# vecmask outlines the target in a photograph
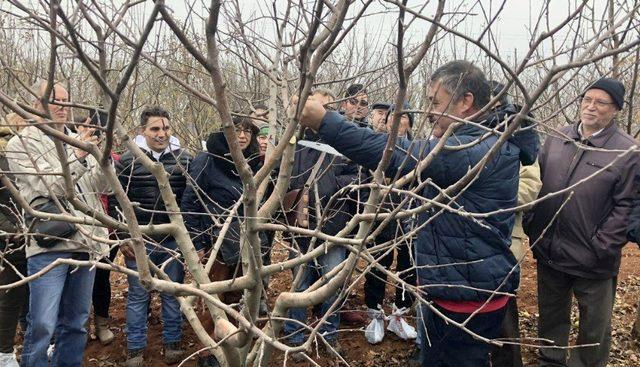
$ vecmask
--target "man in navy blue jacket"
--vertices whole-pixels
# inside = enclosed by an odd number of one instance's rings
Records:
[[[495,213],[484,217],[462,216],[450,209],[470,213],[487,213],[514,207],[516,203],[520,162],[528,166],[535,161],[539,146],[538,135],[531,128],[519,130],[505,142],[465,186],[440,201],[451,209],[435,206],[419,213],[418,225],[422,225],[415,248],[419,293],[430,305],[422,304],[422,314],[430,344],[423,340],[422,366],[489,366],[490,345],[474,338],[454,324],[463,322],[476,313],[465,325],[466,329],[485,338],[497,338],[508,298],[518,288],[519,272],[516,260],[508,248],[515,215],[512,211]],[[483,108],[490,101],[490,86],[482,71],[467,61],[453,61],[437,69],[432,76],[428,88],[433,139],[408,141],[404,139],[398,140],[386,172],[386,177],[409,173],[434,149],[449,127],[458,119],[467,119]],[[490,112],[458,127],[446,141],[446,145],[420,174],[423,180],[431,179],[431,183],[424,186],[421,195],[427,199],[433,199],[441,192],[459,181],[492,150],[505,127],[505,116]],[[322,139],[353,161],[370,169],[375,169],[381,160],[388,135],[357,126],[336,113],[325,111],[321,104],[311,99],[305,106],[300,123],[316,131]],[[454,322],[446,323],[436,311]]]

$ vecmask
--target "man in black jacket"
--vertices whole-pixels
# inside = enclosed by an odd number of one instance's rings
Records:
[[[415,285],[415,272],[410,270],[413,266],[408,242],[405,238],[400,242],[396,242],[396,238],[402,238],[405,234],[405,227],[402,220],[394,220],[385,227],[376,237],[369,247],[385,245],[381,250],[372,254],[378,261],[381,266],[390,269],[394,259],[394,250],[389,248],[394,247],[397,252],[396,265],[396,270],[407,284]],[[387,279],[387,274],[373,267],[370,272],[365,275],[364,294],[365,302],[369,310],[369,315],[375,314],[383,304]],[[401,115],[398,130],[398,139],[405,138],[412,141],[410,129],[413,125],[413,114],[405,111]],[[415,298],[402,287],[397,287],[394,303],[395,309],[410,309]],[[391,192],[387,199],[382,204],[381,212],[392,212],[403,201],[401,196]],[[388,106],[384,124],[390,131],[395,113],[395,105],[388,103],[374,105],[374,107]],[[411,110],[410,106],[406,101],[401,110]]]
[[[186,173],[192,157],[180,147],[178,140],[171,135],[171,124],[168,112],[158,107],[149,107],[142,112],[140,120],[140,132],[135,141],[140,148],[152,160],[162,164],[169,177],[169,182],[179,204],[186,185]],[[156,178],[151,172],[138,161],[131,151],[126,151],[116,166],[121,183],[130,200],[139,204],[134,207],[139,224],[143,225],[151,223],[156,224],[169,223],[169,219]],[[146,329],[149,303],[149,294],[141,285],[137,276],[128,276],[129,288],[127,301],[126,326],[128,349],[126,367],[144,366],[143,353],[147,343]],[[175,297],[167,294],[161,294],[162,307],[164,355],[165,362],[169,364],[176,363],[182,359],[184,353],[180,345],[182,320],[179,304]],[[183,282],[184,270],[179,258],[175,238],[163,235],[155,235],[148,239],[146,247],[149,258],[157,265],[163,264],[164,271],[173,282]],[[126,266],[136,270],[135,259],[130,249],[124,248]]]
[[[310,214],[309,228],[314,228],[320,224],[324,233],[333,235],[338,233],[350,219],[354,211],[353,203],[344,195],[340,195],[332,200],[330,199],[342,188],[350,184],[355,180],[357,173],[357,166],[349,162],[345,158],[324,153],[310,147],[299,147],[295,154],[290,183],[290,190],[302,189],[305,185],[310,184],[308,209]],[[295,269],[294,274],[304,269],[301,279],[296,286],[296,292],[301,292],[307,289],[317,280],[325,276],[345,259],[345,250],[341,247],[333,247],[313,262]],[[300,325],[306,324],[306,308],[291,308],[288,317],[299,322],[285,321],[284,331],[289,337],[290,343],[294,345],[301,345],[304,340],[303,330]],[[335,313],[328,317],[327,321],[319,330],[325,334],[325,339],[338,351],[337,330],[340,320],[339,314]],[[309,251],[312,242],[310,237],[294,236],[291,240],[293,248],[299,250],[291,252],[290,257],[299,256]],[[333,103],[333,96],[322,91],[312,94],[325,105]],[[337,294],[323,301],[319,310],[322,315],[327,312],[330,306],[335,302]],[[305,135],[305,140],[319,141],[317,135],[308,130]],[[322,213],[316,213],[316,197],[320,199],[318,206],[322,209]],[[317,171],[316,177],[309,182],[309,178],[313,171]],[[319,240],[315,245],[321,245]],[[295,360],[300,355],[294,355]]]

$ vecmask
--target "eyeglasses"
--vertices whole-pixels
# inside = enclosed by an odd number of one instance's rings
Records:
[[[235,128],[235,132],[238,136],[239,135],[242,133],[244,133],[246,135],[251,135],[252,133],[251,129],[238,127],[239,128]]]
[[[348,99],[348,101],[351,105],[355,106],[359,105],[361,107],[368,107],[369,103],[367,100],[359,100],[355,98],[352,98]]]
[[[615,104],[613,103],[615,102],[610,102],[598,99],[595,99],[591,97],[580,97],[580,100],[581,104],[586,105],[591,105],[592,102],[597,108],[603,108],[607,106]]]

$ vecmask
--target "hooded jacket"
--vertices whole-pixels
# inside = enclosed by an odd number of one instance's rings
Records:
[[[141,162],[136,159],[132,152],[126,151],[115,165],[120,182],[130,201],[140,203],[134,208],[138,222],[143,225],[151,223],[155,224],[170,223],[169,215],[165,213],[166,209],[156,178]],[[169,147],[156,159],[142,136],[137,136],[135,142],[152,161],[156,161],[163,165],[164,169],[169,175],[169,183],[179,206],[186,186],[186,173],[192,158],[190,154],[181,148],[178,139],[171,136]]]
[[[419,215],[417,225],[423,225],[415,245],[415,258],[419,284],[430,298],[454,301],[482,301],[487,299],[492,291],[514,292],[518,288],[519,272],[516,261],[509,248],[515,216],[513,212],[504,212],[484,218],[473,219],[434,207]],[[484,213],[515,206],[517,197],[520,162],[526,165],[534,163],[539,147],[539,138],[532,129],[522,129],[506,143],[502,145],[495,156],[489,160],[476,179],[449,204],[454,208],[473,213]],[[431,179],[434,184],[443,189],[456,183],[489,152],[498,139],[497,135],[492,135],[480,140],[486,131],[476,126],[465,125],[458,128],[445,144],[453,147],[477,142],[462,149],[442,150],[421,174],[423,180]],[[323,140],[357,163],[374,170],[381,160],[388,134],[374,132],[347,122],[337,113],[327,112],[318,132]],[[405,174],[413,170],[418,162],[434,149],[439,139],[415,140],[412,149],[408,151],[411,142],[405,139],[398,140],[386,172],[386,177],[393,177],[405,162],[400,173]],[[424,198],[434,198],[439,192],[433,185],[426,185],[421,194]],[[500,121],[502,114],[491,114],[478,123],[491,124]],[[508,275],[514,267],[514,273]]]
[[[542,184],[540,197],[559,191],[575,184],[615,161],[613,165],[584,183],[578,185],[572,189],[572,195],[553,222],[554,215],[569,196],[569,192],[539,202],[525,218],[525,231],[529,235],[535,257],[540,262],[559,271],[584,278],[595,279],[609,279],[618,273],[622,248],[627,242],[626,235],[627,223],[637,191],[635,179],[639,171],[639,158],[637,153],[631,153],[617,160],[619,153],[637,144],[634,138],[619,130],[614,121],[597,134],[585,140],[580,136],[578,123],[561,128],[559,132],[569,138],[551,135],[547,138],[539,156]],[[576,146],[577,141],[596,150],[589,150]]]
[[[64,178],[56,173],[62,172],[62,167],[53,139],[35,126],[26,126],[19,135],[12,138],[7,145],[6,155],[11,171],[16,172],[15,178],[17,186],[27,202],[36,205],[40,204],[50,197],[50,192],[61,198],[65,196],[65,185]],[[100,211],[104,211],[98,195],[110,193],[105,176],[93,156],[88,155],[83,163],[75,157],[74,147],[65,145],[69,170],[71,174],[71,179],[75,184],[75,191],[78,199],[84,201],[89,207]],[[47,252],[81,252],[90,253],[92,258],[99,258],[108,253],[108,246],[83,235],[82,231],[78,231],[68,240],[62,240],[50,248],[41,248],[31,241],[26,250],[27,257]],[[85,232],[97,237],[108,239],[107,229],[99,226],[80,225]],[[69,213],[76,217],[87,217],[88,222],[92,220],[83,213],[70,206]],[[76,135],[68,132],[71,137]],[[35,173],[46,173],[41,175]]]
[[[212,244],[216,228],[208,212],[214,215],[226,216],[228,210],[232,208],[241,197],[243,190],[242,182],[231,157],[226,139],[222,132],[211,133],[206,142],[207,150],[198,154],[193,161],[189,170],[190,181],[184,193],[181,207],[185,224],[191,235],[196,249],[202,249]],[[253,172],[257,172],[261,164],[257,146],[249,146],[244,153]],[[238,210],[238,215],[242,216],[242,206]],[[224,222],[224,217],[219,219]],[[228,235],[233,238],[233,233]]]

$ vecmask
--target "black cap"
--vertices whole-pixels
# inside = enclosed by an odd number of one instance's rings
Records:
[[[366,90],[362,84],[351,84],[347,89],[345,94],[345,98],[347,98],[354,97],[360,93],[366,93]]]
[[[593,83],[586,88],[581,96],[584,96],[589,89],[599,89],[604,91],[608,93],[614,102],[617,106],[619,110],[623,110],[624,103],[625,87],[619,80],[612,78],[607,77],[603,77]]]
[[[371,110],[373,110],[380,109],[389,111],[389,113],[395,110],[395,104],[387,102],[377,102],[372,105]],[[409,121],[410,126],[413,127],[414,120],[413,113],[408,112],[404,112],[407,114]],[[411,110],[411,106],[408,102],[404,102],[403,106],[403,110]]]
[[[378,103],[374,103],[371,107],[371,110],[381,109],[384,110],[388,110],[391,108],[391,104],[386,102],[376,102]]]

